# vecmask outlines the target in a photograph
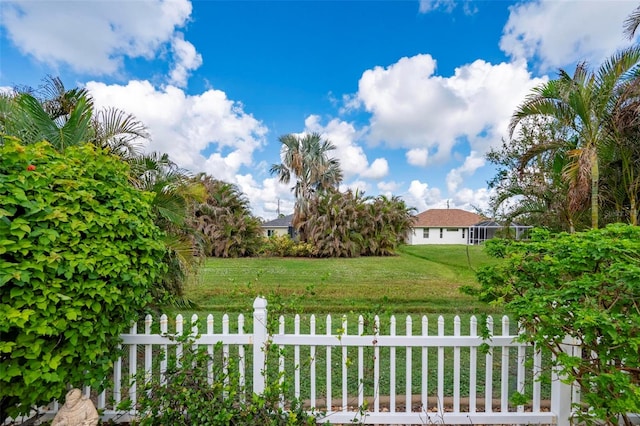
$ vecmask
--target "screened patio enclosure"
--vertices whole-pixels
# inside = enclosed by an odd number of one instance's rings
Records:
[[[520,240],[526,238],[527,234],[527,230],[532,228],[532,226],[528,226],[515,223],[511,223],[508,227],[500,224],[494,221],[484,221],[469,227],[469,244],[477,245],[495,237],[498,232],[503,236],[507,236],[506,233],[513,238]]]

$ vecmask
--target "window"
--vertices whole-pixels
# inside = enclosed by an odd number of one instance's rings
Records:
[[[423,238],[428,239],[429,237],[429,228],[423,228]]]
[[[446,228],[447,232],[458,232],[458,228]]]
[[[267,236],[270,237],[274,235],[274,230],[270,229],[268,229],[267,232]]]
[[[465,228],[462,228],[462,237],[464,240],[465,236]]]
[[[443,238],[443,228],[440,228],[440,238]]]

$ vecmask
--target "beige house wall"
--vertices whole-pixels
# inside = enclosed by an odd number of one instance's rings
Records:
[[[268,227],[266,228],[262,228],[263,232],[264,237],[275,236],[279,236],[288,235],[288,227]]]

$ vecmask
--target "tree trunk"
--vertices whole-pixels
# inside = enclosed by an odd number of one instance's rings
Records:
[[[599,215],[599,204],[598,200],[599,186],[599,166],[598,162],[597,153],[594,148],[594,152],[590,155],[592,156],[591,161],[591,209],[592,229],[598,229]]]

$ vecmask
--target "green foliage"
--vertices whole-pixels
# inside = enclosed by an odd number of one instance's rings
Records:
[[[127,163],[131,166],[130,179],[136,189],[153,194],[151,206],[154,223],[165,233],[162,241],[167,251],[162,262],[168,265],[168,270],[154,288],[154,302],[179,305],[184,303],[184,286],[187,279],[196,275],[201,259],[197,254],[198,240],[193,237],[195,232],[188,222],[191,205],[205,198],[205,189],[201,184],[194,182],[188,172],[180,168],[170,160],[168,155],[155,152],[128,159]]]
[[[361,255],[372,256],[386,256],[395,254],[395,250],[404,240],[409,229],[411,229],[413,208],[408,208],[400,198],[380,196],[374,198],[361,196],[358,192],[349,191],[342,193],[336,190],[328,190],[309,201],[307,219],[300,224],[306,231],[308,239],[315,246],[314,255],[321,257],[356,257]]]
[[[249,202],[236,185],[214,179],[210,176],[201,173],[193,180],[203,186],[206,192],[206,196],[204,200],[193,205],[189,224],[198,232],[202,242],[202,251],[205,256],[224,257],[240,257],[256,255],[262,242],[262,233],[259,220],[251,214]]]
[[[590,410],[584,412],[582,405],[576,408],[585,421],[595,418],[616,424],[618,416],[630,412],[640,412],[640,227],[615,224],[603,229],[574,234],[563,233],[552,236],[546,232],[533,232],[531,242],[493,243],[492,253],[505,256],[502,263],[482,269],[478,275],[481,286],[475,291],[481,300],[494,300],[515,314],[525,331],[523,339],[549,349],[557,356],[557,361],[568,381],[576,381],[581,387],[583,401]],[[578,343],[582,350],[581,355],[561,350],[561,343],[567,337]]]
[[[290,401],[285,404],[286,409],[280,406],[281,387],[276,379],[273,384],[269,384],[262,395],[246,393],[240,377],[236,360],[216,358],[208,353],[206,347],[193,346],[195,339],[191,336],[180,336],[175,339],[182,343],[184,348],[180,359],[173,353],[167,357],[167,367],[163,381],[159,376],[145,377],[144,373],[137,378],[138,386],[138,398],[136,408],[140,414],[139,419],[132,424],[139,425],[220,425],[258,425],[279,426],[316,425],[315,418],[304,410],[299,401]],[[131,409],[131,401],[127,400],[118,408]],[[214,353],[220,353],[222,345],[218,343],[214,348]],[[266,351],[274,352],[271,346]]]
[[[68,385],[79,387],[85,384],[98,388],[111,369],[119,336],[150,300],[150,288],[164,272],[162,234],[153,223],[149,195],[130,186],[128,168],[123,162],[88,145],[67,148],[63,155],[46,142],[22,146],[14,139],[6,138],[0,149],[0,304],[0,409],[0,424],[6,416],[29,411],[31,406],[49,402],[53,398],[63,398]]]
[[[266,239],[265,239],[260,250],[260,254],[266,256],[289,257],[310,257],[314,255],[314,247],[312,244],[303,242],[297,242],[293,240],[287,235],[274,235]]]

